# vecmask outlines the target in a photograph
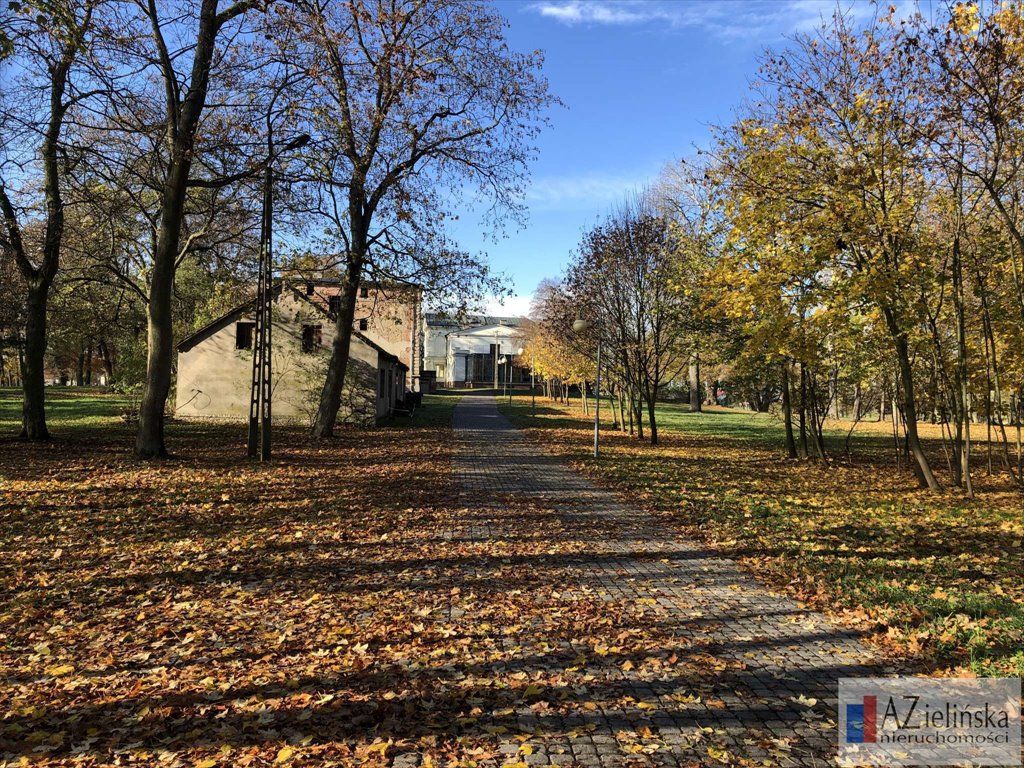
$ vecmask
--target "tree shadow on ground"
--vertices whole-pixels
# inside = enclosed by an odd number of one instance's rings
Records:
[[[662,755],[700,761],[710,747],[768,755],[784,739],[787,754],[809,760],[830,751],[833,679],[862,669],[839,661],[811,672],[771,667],[771,655],[783,648],[844,641],[846,632],[801,626],[804,611],[779,610],[778,620],[794,619],[790,632],[768,636],[722,634],[730,622],[768,619],[728,604],[696,616],[607,591],[610,582],[629,584],[637,593],[692,570],[706,551],[651,552],[643,547],[608,549],[624,533],[616,520],[580,518],[573,504],[555,507],[543,500],[489,495],[490,507],[460,493],[451,481],[451,432],[434,427],[397,433],[385,429],[343,436],[327,445],[307,445],[301,433],[281,433],[279,460],[263,466],[237,456],[234,430],[207,428],[181,434],[182,460],[143,466],[106,444],[99,452],[0,451],[14,471],[0,499],[4,527],[2,613],[8,643],[0,651],[5,677],[0,690],[0,754],[58,763],[84,757],[103,761],[164,751],[231,764],[253,755],[270,763],[286,744],[319,760],[382,762],[404,752],[496,764],[528,742],[550,755]],[[694,583],[725,588],[728,578],[694,574]],[[766,658],[758,669],[748,654]]]

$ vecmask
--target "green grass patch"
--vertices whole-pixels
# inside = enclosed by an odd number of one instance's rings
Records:
[[[73,436],[86,431],[110,427],[126,429],[122,416],[128,404],[125,398],[101,389],[62,387],[47,387],[45,391],[47,424],[56,437]],[[1,388],[0,393],[0,436],[20,433],[22,418],[22,390],[15,388]]]
[[[461,396],[458,392],[444,390],[431,394],[423,395],[422,403],[411,416],[395,416],[381,420],[380,426],[390,429],[406,429],[447,427],[451,425],[454,410]]]
[[[591,457],[593,415],[583,416],[578,400],[567,405],[539,398],[535,417],[527,399],[517,398],[511,406],[499,399],[500,408],[516,425],[585,472],[608,483],[685,534],[709,542],[724,553],[737,558],[770,583],[875,632],[881,643],[916,658],[923,668],[932,670],[969,669],[978,674],[1019,674],[1024,644],[1024,548],[1024,497],[1004,475],[986,475],[980,447],[974,481],[979,497],[969,501],[956,488],[937,493],[919,491],[905,462],[898,467],[888,424],[860,423],[846,446],[850,423],[830,423],[826,443],[834,459],[827,464],[787,460],[782,421],[777,416],[716,408],[692,414],[686,405],[666,404],[657,408],[661,445],[654,446],[613,429],[611,409],[602,404],[602,458]],[[944,456],[936,427],[921,425],[935,469],[943,475]]]

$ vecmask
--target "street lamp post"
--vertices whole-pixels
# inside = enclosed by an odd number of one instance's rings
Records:
[[[508,367],[506,377],[508,381],[508,404],[512,405],[512,385],[511,378],[513,354],[510,354]],[[523,354],[523,348],[519,347],[514,353],[515,356],[519,356]]]
[[[264,165],[264,182],[262,208],[255,324],[253,343],[253,364],[247,449],[248,457],[269,460],[271,455],[272,391],[271,351],[272,347],[273,255],[272,249],[273,227],[273,163],[282,153],[301,147],[309,141],[309,135],[302,134],[275,151],[272,132],[268,137],[268,153]]]
[[[601,353],[601,339],[599,334],[597,347],[596,366],[595,395],[595,410],[594,427],[593,456],[599,459],[599,432],[600,410]],[[582,333],[591,327],[592,323],[588,320],[578,319],[573,322],[573,330],[578,333]],[[585,383],[583,395],[585,396]]]
[[[493,385],[496,391],[499,383],[499,354],[500,346],[498,343],[498,335],[496,330],[494,336],[494,367],[493,376],[494,378]]]
[[[536,417],[536,401],[535,378],[535,350],[531,350],[531,394],[532,398],[531,407],[531,416]]]

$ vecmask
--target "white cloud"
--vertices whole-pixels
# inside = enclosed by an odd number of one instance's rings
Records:
[[[501,300],[493,300],[487,303],[485,307],[485,314],[493,316],[505,316],[524,317],[529,316],[530,303],[532,298],[532,295],[514,295]]]
[[[568,2],[542,2],[533,4],[532,8],[543,16],[553,18],[562,22],[571,24],[585,22],[592,22],[608,24],[617,24],[641,22],[647,19],[645,13],[637,13],[619,5],[615,5],[608,3],[584,3],[577,0],[572,0]]]
[[[760,38],[776,38],[789,33],[809,31],[833,15],[837,8],[836,0],[748,0],[744,2],[685,2],[669,0],[540,0],[526,6],[529,11],[568,25],[633,25],[656,24],[676,29],[699,28],[725,39]],[[852,19],[860,21],[885,12],[885,6],[876,6],[863,0],[841,0],[838,7]],[[912,0],[896,0],[899,16],[909,15],[917,5]]]
[[[534,208],[575,208],[582,207],[588,209],[610,205],[623,201],[632,193],[639,191],[649,184],[654,175],[617,175],[590,173],[574,176],[550,177],[535,179],[526,191],[526,200]]]

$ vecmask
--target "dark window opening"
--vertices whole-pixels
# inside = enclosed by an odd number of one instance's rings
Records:
[[[249,350],[253,348],[255,323],[249,322],[237,322],[236,328],[235,348],[239,350]]]
[[[312,353],[320,350],[322,343],[322,327],[319,325],[303,325],[302,330],[302,351],[308,353]]]
[[[337,314],[340,310],[340,295],[333,295],[328,298],[328,306],[329,312],[333,314]]]
[[[383,399],[386,394],[386,374],[384,369],[379,369],[379,398]]]
[[[368,298],[369,294],[368,287],[366,286],[361,286],[360,289],[360,297],[363,298]]]
[[[359,331],[368,331],[368,319],[364,318],[359,320]]]
[[[310,296],[314,295],[315,289],[315,285],[311,282],[306,282],[306,296]]]

